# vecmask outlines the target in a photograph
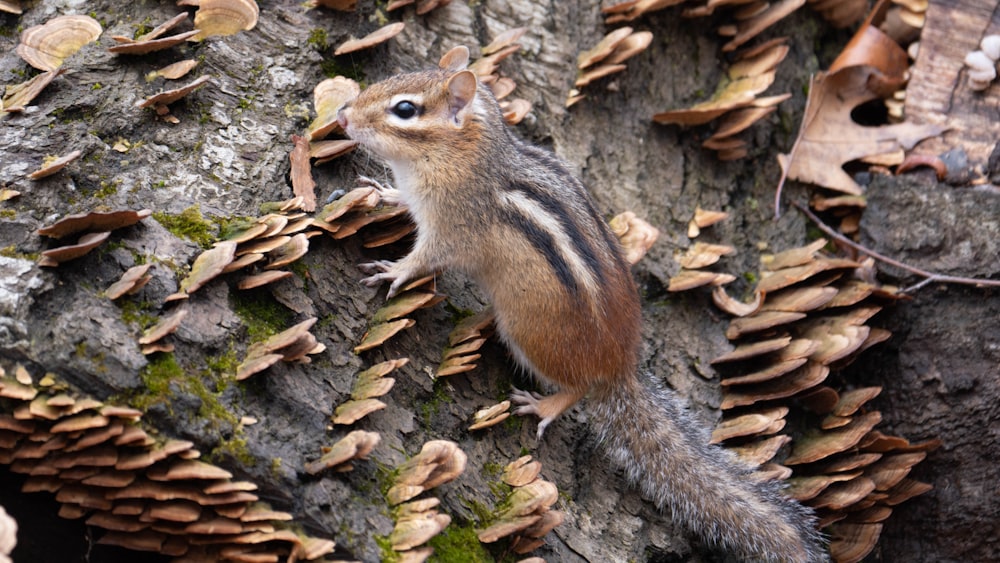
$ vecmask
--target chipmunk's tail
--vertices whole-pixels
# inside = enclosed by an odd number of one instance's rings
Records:
[[[598,430],[598,438],[614,464],[662,510],[668,511],[674,520],[700,535],[707,542],[722,548],[743,560],[795,562],[827,561],[811,510],[784,496],[775,482],[758,482],[751,474],[751,469],[722,448],[708,445],[708,431],[688,413],[686,408],[673,393],[657,386],[646,388],[635,378],[598,391],[589,399],[589,410],[594,419],[592,427]]]

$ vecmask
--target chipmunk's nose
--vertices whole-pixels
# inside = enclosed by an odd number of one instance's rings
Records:
[[[337,117],[337,121],[339,125],[340,125],[342,129],[346,130],[348,126],[348,122],[347,111],[349,108],[345,106],[338,111]]]

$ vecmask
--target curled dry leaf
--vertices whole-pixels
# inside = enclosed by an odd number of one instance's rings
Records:
[[[399,34],[404,29],[405,25],[403,22],[394,22],[383,27],[362,38],[347,41],[343,43],[334,51],[334,55],[340,55],[360,50],[374,46],[384,42]]]
[[[81,156],[81,151],[75,150],[63,156],[50,159],[46,159],[41,168],[27,175],[29,179],[36,180],[50,176],[61,170]]]
[[[147,98],[136,103],[136,107],[145,108],[156,106],[166,106],[182,98],[202,86],[206,83],[211,80],[211,76],[203,75],[186,85],[175,89],[165,91]]]
[[[292,135],[293,148],[289,155],[291,166],[290,173],[293,193],[303,198],[302,209],[307,212],[311,212],[316,209],[315,182],[312,177],[309,158],[310,154],[309,139],[298,135]]]
[[[851,113],[856,106],[892,93],[903,82],[907,64],[907,56],[900,46],[867,21],[858,31],[828,71],[817,73],[811,81],[805,114],[798,137],[791,151],[778,157],[782,172],[778,195],[786,177],[854,195],[863,193],[860,187],[842,168],[843,163],[871,155],[887,153],[901,148],[909,149],[923,139],[940,134],[943,128],[936,125],[916,125],[908,122],[878,126],[862,126],[852,120]]]
[[[31,27],[22,31],[16,51],[28,64],[42,71],[53,71],[60,67],[65,59],[79,51],[82,47],[98,38],[103,31],[97,20],[85,15],[66,15],[53,18],[44,24]]]

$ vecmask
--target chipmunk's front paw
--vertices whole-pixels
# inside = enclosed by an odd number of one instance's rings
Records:
[[[359,264],[359,268],[363,272],[371,275],[361,280],[362,283],[370,287],[375,287],[385,281],[391,282],[386,298],[391,298],[396,295],[401,288],[410,278],[409,274],[401,269],[397,262],[386,260],[380,260],[367,263]]]
[[[358,176],[357,182],[359,186],[375,188],[379,193],[383,204],[388,205],[399,205],[401,202],[401,195],[400,191],[387,184],[383,184],[372,178],[365,176]]]
[[[521,390],[513,387],[510,399],[514,404],[518,405],[514,412],[516,415],[534,415],[540,417],[540,419],[537,430],[537,439],[541,439],[546,428],[552,421],[555,417],[546,417],[542,412],[540,408],[540,403],[545,397],[537,393]]]

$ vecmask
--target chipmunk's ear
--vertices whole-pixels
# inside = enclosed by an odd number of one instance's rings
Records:
[[[443,55],[439,62],[439,67],[445,70],[459,71],[467,68],[470,57],[470,51],[465,45],[460,45],[453,48]]]
[[[472,106],[477,93],[477,80],[476,75],[471,71],[467,70],[463,70],[450,77],[447,83],[448,98],[449,104],[449,116],[456,125],[461,125],[472,110]]]

